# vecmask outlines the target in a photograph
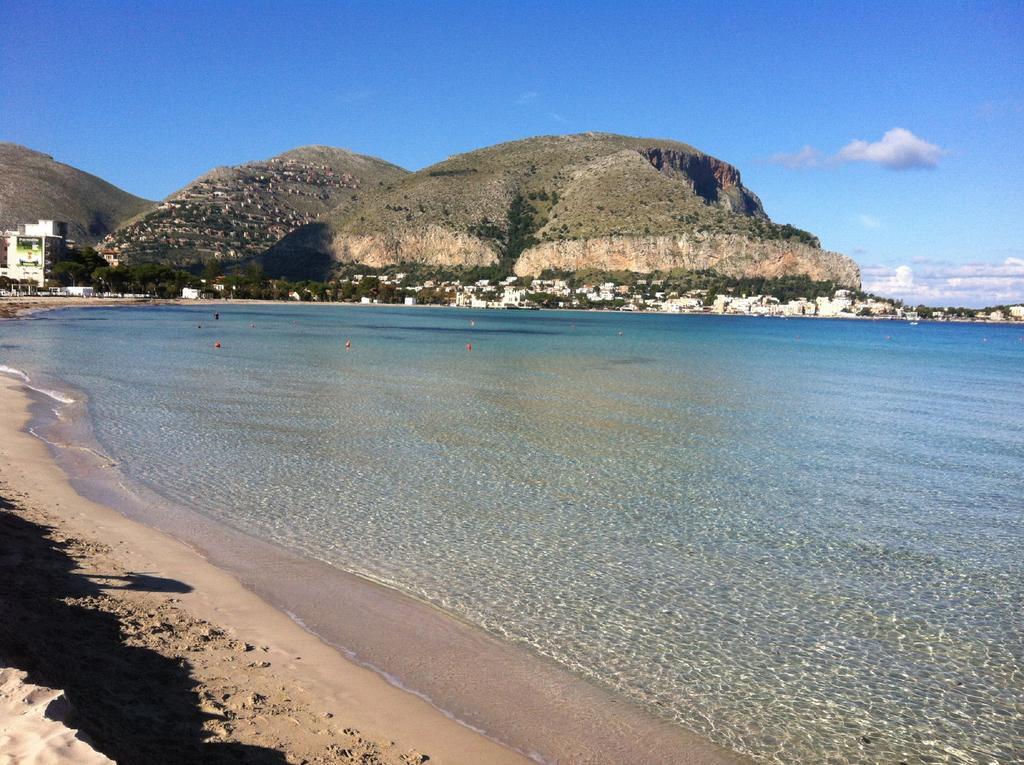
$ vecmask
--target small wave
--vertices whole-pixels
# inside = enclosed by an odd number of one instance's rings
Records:
[[[12,367],[6,365],[0,364],[0,373],[9,375],[19,379],[30,389],[39,393],[47,396],[60,403],[67,404],[75,403],[75,399],[61,392],[50,389],[38,387],[30,384],[31,380],[28,374],[22,370]]]
[[[60,403],[67,404],[75,403],[75,399],[68,396],[58,391],[38,387],[26,384],[26,387],[32,390],[47,396]]]
[[[0,364],[0,373],[16,377],[22,380],[23,382],[28,383],[30,380],[29,376],[22,370]]]
[[[107,463],[108,464],[101,466],[107,468],[112,467],[116,467],[118,463],[110,456],[87,446],[80,446],[65,442],[54,441],[49,439],[33,427],[29,427],[27,432],[48,445],[55,448],[66,449],[73,449],[86,452]],[[119,486],[127,492],[131,491],[119,481]]]

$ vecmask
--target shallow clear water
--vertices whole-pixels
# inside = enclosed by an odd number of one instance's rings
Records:
[[[26,370],[44,388],[66,384],[86,393],[96,437],[129,477],[217,519],[416,595],[549,657],[737,751],[775,762],[1014,762],[1024,745],[1024,327],[871,322],[281,305],[224,307],[216,323],[209,308],[78,309],[0,325],[0,365]]]

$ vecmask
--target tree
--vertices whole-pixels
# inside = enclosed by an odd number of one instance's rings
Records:
[[[70,281],[72,286],[77,286],[78,281],[85,279],[89,273],[85,265],[79,262],[72,260],[64,260],[55,264],[52,270],[53,275],[63,282]]]
[[[253,286],[261,286],[265,280],[264,268],[258,263],[253,263],[246,268],[245,275],[246,280]]]
[[[223,275],[224,271],[221,261],[215,258],[208,259],[203,267],[202,278],[209,282],[210,282]]]

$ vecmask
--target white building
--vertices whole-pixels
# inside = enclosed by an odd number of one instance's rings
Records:
[[[417,304],[417,299],[414,297],[408,296],[404,298],[404,304],[407,306],[413,306]]]
[[[848,312],[852,308],[853,302],[849,297],[840,296],[840,293],[850,294],[845,290],[837,290],[835,298],[819,297],[816,299],[817,311],[817,315],[824,317],[833,317]]]
[[[196,288],[184,287],[181,293],[181,299],[197,300],[201,298],[201,294],[200,290]]]
[[[520,306],[526,299],[526,289],[507,286],[504,289],[501,302],[503,306]]]
[[[17,231],[6,231],[3,236],[6,258],[0,265],[0,276],[5,276],[11,279],[43,286],[54,264],[62,258],[65,252],[68,227],[67,223],[50,220],[40,220],[35,224],[20,224]]]
[[[814,315],[816,312],[816,303],[801,298],[788,301],[781,309],[782,314],[787,316],[808,315]]]
[[[699,311],[702,307],[702,302],[699,298],[681,297],[665,300],[662,306],[663,311],[671,313],[680,313],[686,311]]]

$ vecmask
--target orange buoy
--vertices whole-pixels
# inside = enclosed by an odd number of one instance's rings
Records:
[[[214,345],[215,348],[221,348],[221,344],[218,340]]]
[[[472,351],[472,345],[471,343],[467,343],[466,346],[467,351]]]
[[[351,347],[351,343],[350,339],[346,339],[345,346],[346,349],[350,349]]]

